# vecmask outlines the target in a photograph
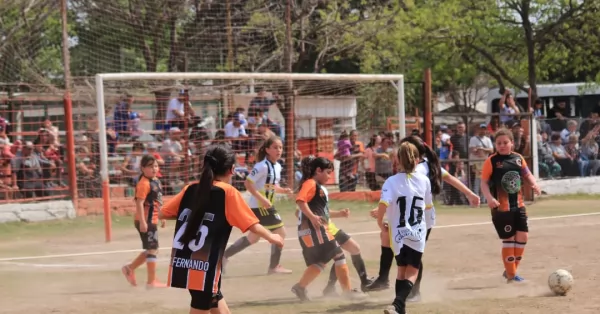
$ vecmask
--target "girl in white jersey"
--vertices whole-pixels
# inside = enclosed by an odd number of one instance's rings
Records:
[[[281,158],[283,148],[281,139],[275,136],[272,136],[264,141],[258,151],[257,158],[260,162],[256,163],[252,171],[245,182],[245,187],[252,195],[249,201],[249,205],[263,226],[270,231],[281,236],[283,239],[286,236],[283,221],[273,205],[275,193],[292,193],[292,190],[288,188],[281,188],[279,184],[282,166],[277,162]],[[259,236],[251,232],[246,236],[241,237],[225,251],[224,256],[225,261],[229,258],[245,249],[259,240]],[[270,266],[269,264],[268,274],[289,274],[293,271],[284,268],[280,265],[281,253],[281,247],[273,245],[271,251]]]
[[[439,194],[441,190],[441,180],[453,186],[466,195],[471,205],[475,207],[480,203],[479,196],[474,193],[458,179],[447,172],[440,165],[439,160],[435,152],[422,141],[419,137],[413,136],[408,136],[401,141],[401,143],[407,142],[413,144],[417,149],[419,153],[419,163],[416,168],[416,171],[427,176],[431,182],[431,186],[432,194]],[[377,291],[389,288],[389,271],[392,265],[393,253],[390,247],[389,240],[389,235],[385,232],[381,232],[381,251],[379,276],[371,285],[367,287],[366,291]],[[409,301],[416,301],[420,300],[420,285],[423,273],[423,265],[421,264],[418,278],[408,298]],[[435,224],[435,208],[431,207],[425,211],[425,218],[427,229],[426,240],[428,240],[431,230]],[[373,217],[376,215],[376,209],[370,212]]]
[[[387,179],[382,187],[381,198],[378,206],[377,221],[381,230],[389,234],[389,241],[395,256],[398,270],[395,286],[395,298],[392,304],[385,309],[384,313],[391,314],[406,314],[406,300],[417,279],[421,263],[421,259],[425,249],[427,228],[424,217],[424,211],[433,207],[431,183],[429,177],[415,170],[420,161],[418,149],[410,142],[405,142],[400,145],[397,153],[399,161],[399,173]],[[383,223],[384,216],[387,217],[388,224]]]

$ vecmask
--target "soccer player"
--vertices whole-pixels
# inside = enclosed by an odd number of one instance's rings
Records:
[[[155,158],[150,155],[145,155],[141,158],[140,165],[142,173],[138,180],[135,191],[135,202],[136,210],[134,218],[134,224],[140,236],[143,250],[131,263],[122,267],[122,272],[129,283],[133,286],[137,285],[135,274],[135,270],[145,262],[147,267],[147,282],[146,287],[149,289],[154,288],[167,287],[156,279],[156,270],[157,254],[159,246],[158,237],[158,214],[162,205],[162,190],[160,181],[156,176],[159,170],[158,164]],[[165,228],[165,220],[161,220],[161,227]]]
[[[405,314],[406,300],[417,279],[426,242],[426,223],[423,215],[425,210],[433,207],[430,178],[416,171],[416,168],[420,161],[418,149],[409,142],[403,142],[398,149],[399,173],[387,179],[382,188],[381,197],[378,207],[377,221],[381,230],[390,233],[390,241],[396,260],[398,271],[395,287],[395,298],[393,303],[383,311],[387,314]],[[387,216],[388,224],[383,223],[384,216]]]
[[[250,231],[273,244],[282,247],[284,243],[282,237],[265,229],[245,202],[239,191],[229,184],[234,172],[235,155],[228,146],[212,145],[206,149],[200,181],[188,186],[168,202],[161,211],[161,218],[176,220],[168,280],[168,285],[175,288],[188,289],[191,296],[190,314],[205,314],[230,313],[221,291],[222,257],[233,226],[244,232]]]
[[[499,237],[503,241],[502,252],[502,257],[505,269],[503,276],[510,282],[514,281],[519,282],[525,280],[517,274],[517,270],[522,258],[528,238],[528,220],[521,189],[521,180],[528,182],[536,194],[540,195],[540,189],[537,185],[535,178],[529,170],[525,160],[520,154],[513,152],[514,142],[512,131],[501,129],[495,133],[495,143],[496,153],[487,158],[482,169],[482,184],[481,189],[488,202],[492,215],[492,221]]]
[[[282,142],[279,137],[273,136],[263,142],[258,151],[257,160],[261,160],[254,167],[251,173],[246,179],[245,186],[251,195],[249,205],[261,224],[270,231],[280,235],[283,239],[286,236],[284,224],[279,214],[273,205],[275,193],[284,193],[288,194],[292,192],[290,188],[281,188],[279,184],[282,166],[277,162],[281,158],[283,149]],[[243,236],[228,248],[225,252],[224,259],[226,264],[229,258],[242,251],[259,240],[259,236],[251,232],[247,236]],[[272,245],[270,262],[268,274],[289,274],[293,271],[283,268],[280,264],[282,249],[276,245]]]
[[[419,163],[416,168],[416,171],[427,176],[430,179],[432,194],[439,194],[441,191],[441,180],[453,186],[466,195],[471,205],[475,207],[479,206],[480,200],[478,195],[473,192],[455,177],[451,175],[442,168],[435,152],[418,137],[414,136],[408,136],[401,141],[401,143],[408,142],[414,145],[417,149],[419,153]],[[379,277],[369,286],[365,289],[368,291],[377,291],[389,288],[389,271],[392,265],[393,253],[390,247],[389,240],[389,234],[382,232],[381,237],[382,253],[381,253]],[[409,301],[420,301],[420,286],[423,274],[423,265],[421,265],[418,278],[408,298]],[[428,240],[431,230],[435,225],[435,207],[430,207],[425,212],[425,218],[427,229],[426,240]],[[377,211],[373,210],[371,216],[375,216]]]
[[[328,198],[326,190],[323,185],[328,181],[333,170],[333,163],[322,157],[315,158],[310,156],[304,158],[303,163],[310,165],[304,168],[302,181],[300,185],[300,190],[296,198],[296,203],[300,209],[298,231],[298,235],[303,255],[307,268],[298,283],[292,287],[292,292],[302,301],[308,301],[307,287],[321,272],[329,261],[333,258],[336,273],[342,287],[344,296],[351,299],[363,299],[367,295],[351,287],[349,272],[344,254],[328,228],[331,215],[328,206]]]

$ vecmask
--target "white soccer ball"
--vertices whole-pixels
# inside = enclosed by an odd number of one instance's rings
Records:
[[[572,288],[574,283],[574,279],[570,272],[563,269],[559,269],[550,274],[548,280],[548,284],[551,291],[557,295],[565,296]]]

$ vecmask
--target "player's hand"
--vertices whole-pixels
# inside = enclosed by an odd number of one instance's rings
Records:
[[[166,221],[167,220],[163,219],[161,221],[161,228],[165,228],[166,226]]]
[[[500,206],[500,204],[498,200],[494,198],[491,198],[493,199],[488,200],[488,206],[492,209],[494,209]]]
[[[537,195],[541,195],[541,188],[536,184],[537,185],[533,185],[532,188],[536,196]]]
[[[320,216],[314,215],[309,218],[309,219],[311,223],[312,223],[315,228],[320,228],[318,227],[322,226],[322,218]]]
[[[142,220],[140,220],[140,227],[139,225],[140,232],[145,233],[148,231],[148,227],[147,222],[146,222]]]
[[[283,194],[293,194],[293,190],[290,188],[285,188],[281,191],[283,191]]]
[[[265,199],[261,199],[260,202],[262,207],[266,209],[271,208],[272,206],[271,202],[270,201]]]
[[[381,231],[386,232],[390,231],[389,230],[389,226],[388,223],[382,222],[379,226]]]
[[[273,244],[280,248],[282,248],[284,245],[284,241],[283,239],[280,235],[276,234],[271,234],[268,239],[267,239],[269,243]]]
[[[480,205],[480,198],[477,194],[473,193],[472,194],[468,196],[468,200],[471,206],[474,207],[479,207]]]
[[[376,208],[372,209],[369,213],[369,214],[371,217],[376,219],[378,215],[378,208]]]
[[[340,211],[342,216],[345,218],[348,218],[350,214],[350,212],[349,208],[345,208]]]

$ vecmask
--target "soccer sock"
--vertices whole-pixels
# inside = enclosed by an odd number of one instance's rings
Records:
[[[243,237],[239,239],[233,244],[228,248],[226,250],[224,254],[224,258],[229,258],[242,251],[251,245],[251,244],[246,236],[243,236]]]
[[[509,279],[513,279],[516,273],[515,256],[515,241],[503,241],[502,254],[503,262],[505,267],[507,278]]]
[[[344,292],[347,292],[351,290],[351,287],[349,271],[346,261],[345,257],[343,257],[334,261],[335,271],[337,276],[341,287]]]
[[[322,270],[322,268],[316,265],[310,265],[305,271],[300,279],[298,283],[300,287],[305,288],[313,281],[318,277]]]
[[[361,284],[364,285],[367,283],[368,279],[366,268],[364,261],[360,253],[355,255],[351,255],[351,259],[354,266],[358,274],[361,281]]]
[[[157,259],[156,255],[148,254],[146,255],[147,273],[147,283],[151,283],[155,281],[156,279],[156,265]]]
[[[520,263],[522,259],[526,244],[526,242],[520,242],[516,241],[515,244],[515,268],[518,268]]]
[[[398,313],[402,314],[406,313],[405,309],[406,305],[406,299],[413,287],[413,283],[411,281],[404,279],[405,280],[400,280],[396,279],[395,290],[396,295],[393,304],[396,309]]]
[[[335,268],[335,262],[332,266],[330,271],[329,278],[327,286],[334,286],[337,281],[337,274]]]
[[[270,264],[269,268],[272,269],[277,268],[275,267],[279,266],[282,252],[282,248],[279,247],[275,245],[272,245],[271,247],[271,251]]]
[[[141,253],[127,266],[133,271],[140,266],[146,261],[147,255],[145,251]]]
[[[419,271],[415,284],[413,285],[412,292],[413,296],[415,294],[419,294],[420,292],[420,285],[423,273],[423,263],[421,262],[419,266]]]
[[[389,273],[393,262],[394,254],[391,248],[382,246],[381,249],[380,264],[379,275],[378,279],[380,280],[389,281]]]

